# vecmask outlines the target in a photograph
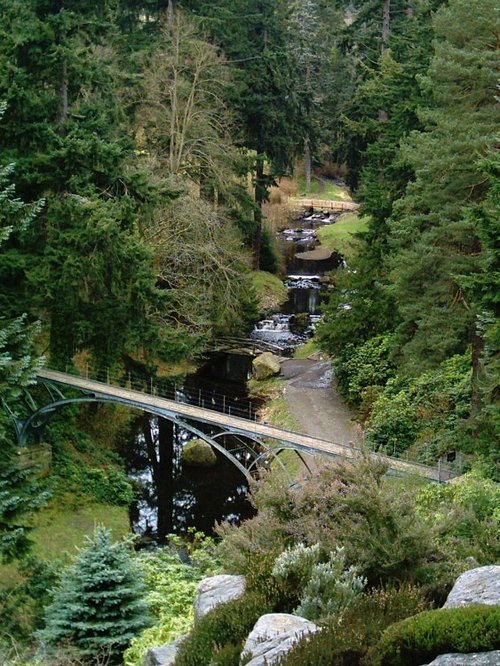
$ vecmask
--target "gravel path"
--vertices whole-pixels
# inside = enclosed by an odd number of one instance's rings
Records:
[[[341,399],[336,389],[332,374],[330,361],[299,360],[291,359],[283,361],[281,369],[281,375],[285,383],[285,397],[290,411],[301,425],[302,432],[309,435],[346,445],[358,444],[361,440],[361,429],[354,419],[351,412]]]

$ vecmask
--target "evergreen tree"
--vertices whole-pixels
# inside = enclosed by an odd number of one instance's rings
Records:
[[[396,299],[401,322],[398,328],[399,344],[405,367],[413,373],[434,365],[450,355],[461,352],[473,341],[476,310],[459,283],[458,276],[472,275],[480,270],[481,245],[473,222],[464,215],[464,209],[481,201],[487,190],[487,180],[477,159],[493,146],[500,112],[495,95],[498,76],[497,35],[500,30],[495,2],[491,0],[475,0],[472,4],[463,0],[455,0],[438,11],[434,20],[436,35],[435,52],[425,84],[432,93],[432,105],[420,112],[427,131],[412,134],[402,152],[415,173],[415,181],[409,184],[405,195],[398,203],[391,221],[392,260],[391,291]]]
[[[472,410],[471,417],[462,433],[461,448],[469,453],[474,453],[486,463],[484,470],[490,476],[500,480],[500,451],[496,445],[500,436],[500,375],[499,371],[500,359],[500,293],[498,287],[500,280],[500,157],[496,154],[490,154],[480,165],[481,170],[487,176],[489,183],[488,192],[483,202],[467,211],[468,223],[475,229],[481,243],[480,272],[459,278],[459,282],[474,304],[477,315],[474,345],[475,353],[473,357]]]
[[[15,435],[10,417],[16,410],[16,403],[24,388],[35,381],[35,373],[43,361],[34,355],[34,340],[40,330],[39,323],[27,324],[26,315],[19,315],[8,319],[0,317],[0,397],[2,402],[0,416],[0,560],[8,561],[23,556],[29,548],[27,517],[46,501],[46,496],[32,479],[33,471],[28,466],[20,466],[15,445]],[[0,275],[12,262],[13,249],[12,238],[25,230],[43,205],[42,200],[28,206],[15,196],[15,188],[10,179],[15,167],[11,164],[0,169]],[[6,107],[0,106],[0,120]],[[2,290],[1,299],[5,296]]]
[[[303,145],[304,132],[303,99],[297,89],[298,82],[295,75],[296,61],[287,41],[286,3],[273,0],[219,0],[209,3],[192,0],[184,0],[183,5],[202,17],[207,29],[222,49],[232,69],[234,84],[228,92],[227,102],[235,117],[235,122],[240,131],[236,138],[238,144],[251,151],[255,203],[252,242],[254,268],[259,268],[262,237],[262,203],[266,200],[269,187],[276,177],[290,172],[294,158]]]
[[[120,663],[122,653],[128,646],[132,638],[148,625],[147,603],[142,599],[143,589],[142,575],[133,558],[129,543],[122,541],[112,543],[110,531],[98,527],[71,567],[63,573],[61,583],[54,593],[53,602],[46,608],[46,627],[40,634],[40,638],[50,645],[59,647],[70,646],[85,662],[94,663],[99,659],[109,659],[109,663]]]

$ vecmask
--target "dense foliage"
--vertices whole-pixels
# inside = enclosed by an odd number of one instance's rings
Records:
[[[142,666],[144,655],[147,648],[169,643],[188,633],[194,619],[193,602],[197,586],[204,577],[217,574],[219,570],[219,563],[214,552],[214,542],[200,533],[190,532],[188,541],[169,535],[169,546],[154,552],[140,553],[138,563],[145,577],[146,598],[152,620],[152,626],[146,629],[132,641],[124,656],[125,666]]]
[[[0,417],[0,559],[14,568],[14,584],[0,586],[0,619],[12,638],[32,644],[35,629],[54,650],[39,662],[68,664],[108,659],[138,666],[147,647],[176,638],[190,628],[194,589],[201,576],[223,569],[247,576],[246,596],[203,617],[180,650],[179,665],[239,665],[243,640],[259,615],[267,611],[299,612],[323,624],[323,631],[298,647],[283,662],[292,665],[409,663],[430,660],[437,650],[491,648],[499,614],[475,608],[436,614],[456,576],[469,567],[498,560],[499,398],[499,165],[495,134],[498,123],[498,11],[494,0],[101,0],[0,0]],[[313,171],[346,179],[368,229],[357,236],[347,268],[336,270],[317,339],[332,356],[338,388],[362,420],[369,449],[426,463],[455,459],[458,471],[473,470],[445,486],[387,478],[385,466],[364,456],[352,464],[325,466],[308,483],[292,489],[276,476],[258,482],[252,493],[258,516],[238,527],[220,526],[219,562],[210,543],[198,539],[137,557],[100,530],[61,578],[62,564],[29,557],[30,515],[53,493],[53,505],[101,503],[125,510],[135,496],[119,450],[131,428],[131,412],[110,406],[68,407],[56,413],[44,432],[52,454],[43,478],[34,476],[30,455],[17,455],[15,426],[45,390],[32,384],[43,355],[52,367],[109,371],[118,376],[176,375],[218,336],[241,336],[258,316],[258,287],[271,282],[256,270],[278,270],[270,231],[264,227],[263,206],[276,179],[303,167],[307,191]],[[0,636],[0,660],[16,663],[17,645],[3,654],[5,639]],[[150,605],[152,626],[145,629],[145,602]]]
[[[181,649],[180,664],[190,664],[189,655],[194,653],[201,663],[218,663],[237,665],[241,648],[249,601],[256,597],[263,608],[260,612],[293,612],[313,619],[323,627],[321,632],[302,641],[280,664],[322,666],[354,664],[411,663],[421,663],[451,648],[468,652],[481,649],[494,649],[498,609],[451,609],[430,614],[421,612],[442,605],[458,574],[472,567],[494,562],[500,551],[498,539],[498,484],[475,473],[466,475],[445,486],[384,477],[385,467],[366,457],[352,463],[335,464],[321,470],[299,488],[291,488],[276,476],[262,480],[254,489],[253,498],[259,514],[237,528],[222,525],[219,552],[227,571],[246,574],[247,588],[245,599],[224,605],[197,623]],[[228,621],[241,608],[241,622]],[[470,632],[461,630],[461,624],[470,623]]]
[[[380,55],[362,70],[338,135],[342,146],[360,141],[363,148],[350,163],[350,176],[368,221],[368,230],[360,240],[354,270],[336,278],[337,290],[332,297],[320,336],[323,347],[334,354],[340,390],[367,421],[368,441],[376,448],[429,463],[446,453],[461,451],[483,461],[491,476],[498,474],[495,438],[498,434],[498,379],[492,379],[497,368],[498,250],[492,235],[498,232],[498,173],[493,155],[498,114],[495,93],[498,70],[497,49],[498,17],[492,0],[475,0],[470,21],[471,4],[455,0],[429,16],[434,3],[418,2],[399,12],[390,2]],[[375,42],[369,40],[375,23],[368,20],[364,3],[360,3],[346,36],[348,49],[376,56]]]
[[[425,661],[429,661],[442,654],[457,653],[486,652],[500,648],[499,634],[500,628],[500,608],[492,606],[471,605],[463,608],[451,608],[427,611],[394,624],[385,631],[371,656],[371,662],[377,666],[416,666]]]

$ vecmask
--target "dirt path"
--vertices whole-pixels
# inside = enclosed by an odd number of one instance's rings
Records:
[[[345,445],[361,443],[361,430],[347,406],[342,401],[335,387],[332,377],[331,365],[329,361],[299,360],[289,359],[282,363],[281,375],[285,384],[285,396],[289,410],[300,424],[303,433]]]

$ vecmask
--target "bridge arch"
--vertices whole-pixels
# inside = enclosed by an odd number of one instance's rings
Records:
[[[147,410],[144,406],[132,404],[119,398],[94,394],[73,398],[61,398],[39,408],[35,411],[25,420],[16,422],[16,430],[18,442],[21,446],[26,445],[29,433],[33,432],[39,435],[54,412],[58,409],[72,404],[99,403],[121,404],[168,420],[181,427],[207,442],[210,446],[229,460],[244,476],[249,483],[252,478],[252,473],[257,470],[258,463],[266,456],[270,456],[277,461],[284,472],[288,474],[284,465],[278,456],[281,451],[275,452],[257,439],[234,431],[223,431],[212,435],[208,435],[198,428],[169,410],[147,406]],[[245,436],[265,450],[258,453],[249,446],[245,447],[253,459],[249,466],[245,467],[233,453],[239,449],[228,450],[216,440],[225,436],[232,436],[237,437],[241,440]]]

